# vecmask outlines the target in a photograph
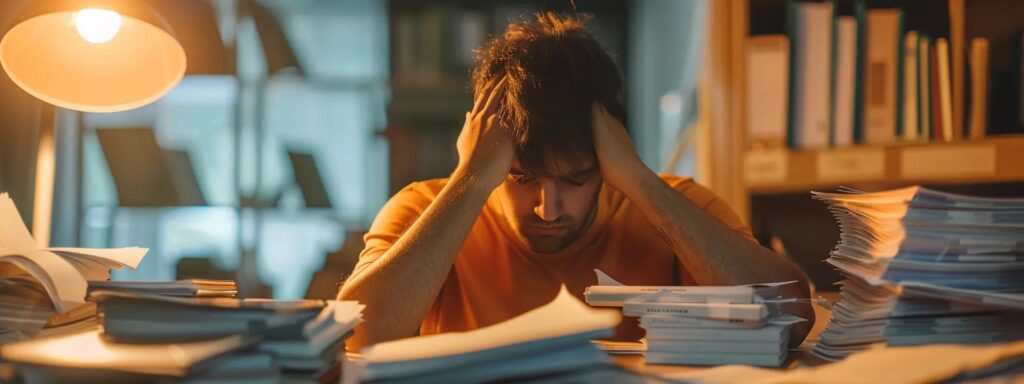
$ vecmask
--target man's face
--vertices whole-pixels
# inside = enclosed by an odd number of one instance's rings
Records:
[[[577,239],[589,225],[601,185],[601,177],[596,158],[575,165],[557,164],[555,177],[545,178],[525,174],[517,159],[513,164],[507,179],[499,190],[504,196],[505,211],[512,213],[507,219],[521,240],[525,242],[533,252],[544,253],[555,253],[564,249]]]

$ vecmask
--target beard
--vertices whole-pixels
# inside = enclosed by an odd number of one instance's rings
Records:
[[[534,216],[526,218],[521,218],[519,222],[518,234],[521,238],[533,252],[542,253],[556,253],[565,249],[580,237],[582,230],[582,226],[579,221],[573,219],[566,216],[561,216],[558,220],[551,222],[543,221]]]

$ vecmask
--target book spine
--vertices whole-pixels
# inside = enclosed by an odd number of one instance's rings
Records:
[[[933,141],[942,142],[946,141],[942,124],[941,100],[939,86],[940,80],[938,67],[937,44],[933,44],[930,50],[930,85],[930,112],[932,124],[932,131]]]
[[[987,39],[981,38],[974,38],[971,43],[970,57],[971,71],[971,111],[969,131],[969,136],[971,140],[978,140],[984,138],[986,132],[987,120],[988,90],[988,83],[989,43]]]
[[[718,320],[688,317],[654,316],[642,316],[640,320],[641,327],[648,328],[654,328],[658,327],[665,328],[711,328],[734,329],[752,329],[761,327],[765,323],[762,321],[753,321],[738,319]]]
[[[901,45],[900,23],[901,11],[897,9],[875,9],[868,12],[868,46],[865,80],[865,142],[875,144],[889,143],[895,141],[897,134],[897,112],[899,49]]]
[[[917,140],[919,135],[917,107],[917,78],[918,34],[916,31],[911,31],[906,34],[904,41],[903,68],[903,83],[902,106],[903,138],[907,140]]]
[[[798,6],[796,0],[787,0],[786,7],[786,29],[790,44],[788,67],[789,67],[788,92],[789,101],[787,108],[787,129],[786,140],[788,148],[797,148],[797,105],[800,99],[800,91],[797,85],[797,80],[800,69],[799,66],[800,41],[799,36]]]
[[[764,319],[767,315],[767,307],[762,304],[728,304],[708,303],[704,304],[694,303],[656,303],[626,302],[623,306],[624,313],[628,316],[661,315],[669,315],[729,320],[734,319],[757,321]]]
[[[832,142],[834,146],[845,146],[852,145],[854,141],[853,127],[854,123],[855,98],[857,33],[857,20],[851,16],[844,16],[837,19],[837,31],[836,84],[834,89],[833,126]]]
[[[902,44],[904,35],[904,14],[902,8],[896,8],[897,25],[896,34],[896,47],[895,66],[896,74],[894,87],[896,93],[893,104],[895,111],[895,138],[902,138],[904,135],[904,123],[903,119],[904,111],[902,103],[904,99],[903,77],[905,76],[904,65],[904,44]]]
[[[645,354],[645,361],[649,364],[670,364],[693,365],[715,365],[740,364],[773,367],[781,366],[785,359],[786,355],[756,354],[724,354],[690,353],[649,352]]]
[[[787,125],[787,112],[789,77],[789,64],[790,46],[786,35],[767,35],[748,38],[747,53],[747,124],[748,142],[754,147],[785,147]]]
[[[856,43],[854,104],[853,119],[853,142],[860,143],[864,141],[865,133],[865,124],[864,119],[865,107],[864,103],[865,99],[865,67],[867,60],[867,35],[868,27],[867,8],[866,4],[863,0],[859,0],[854,3],[854,16],[857,22]]]
[[[647,328],[645,337],[648,339],[703,341],[737,341],[760,342],[773,342],[778,343],[782,342],[784,338],[789,335],[782,331],[789,327],[773,326],[763,328],[746,330],[724,329],[674,328]]]
[[[930,39],[927,35],[923,34],[919,37],[918,54],[918,83],[919,91],[917,104],[918,108],[919,133],[923,140],[927,141],[931,139],[930,96],[930,83],[931,81],[929,69],[930,65]]]
[[[714,341],[685,341],[654,339],[646,338],[648,353],[655,352],[676,353],[680,352],[693,353],[726,353],[763,354],[776,356],[781,353],[784,353],[785,343],[775,342],[722,341],[718,340]]]
[[[941,107],[941,114],[943,133],[943,137],[946,142],[954,141],[958,136],[955,131],[955,126],[953,125],[952,104],[952,98],[950,80],[949,48],[948,43],[945,38],[939,38],[936,43],[936,47],[938,63],[939,86]]]

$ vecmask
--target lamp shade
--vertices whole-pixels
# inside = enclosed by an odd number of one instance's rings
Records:
[[[76,1],[40,0],[29,5],[12,23],[0,42],[0,63],[13,82],[32,95],[46,102],[64,108],[88,112],[118,112],[143,106],[158,99],[172,89],[184,76],[187,63],[185,52],[166,23],[141,1],[85,0]]]

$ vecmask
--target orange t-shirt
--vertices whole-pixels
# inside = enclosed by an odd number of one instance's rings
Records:
[[[581,237],[560,253],[552,254],[536,254],[516,238],[504,216],[499,194],[492,194],[467,237],[439,294],[420,327],[421,335],[474,329],[501,322],[544,304],[553,299],[563,284],[582,301],[584,288],[596,284],[594,269],[599,269],[620,282],[630,285],[685,285],[693,282],[660,232],[625,195],[605,184],[601,187],[593,220]],[[355,273],[369,265],[395,242],[440,193],[447,179],[435,179],[411,184],[399,192],[382,208],[365,238],[366,245],[355,268]],[[712,192],[688,178],[662,175],[663,180],[690,200],[737,232],[754,241],[750,231],[730,208]],[[616,338],[636,340],[644,335],[634,319],[626,319],[616,332]]]

